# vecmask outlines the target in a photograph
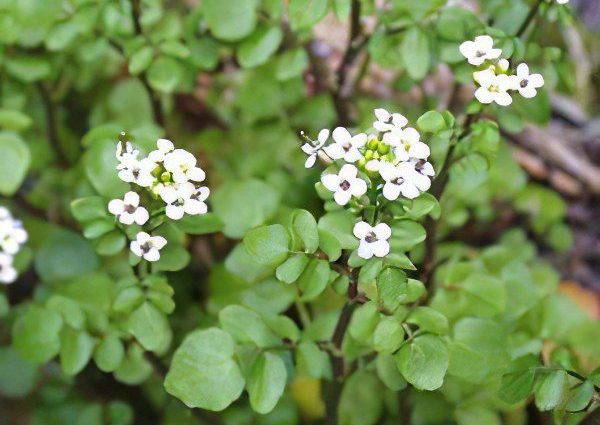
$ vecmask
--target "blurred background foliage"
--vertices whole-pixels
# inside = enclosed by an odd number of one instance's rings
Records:
[[[598,361],[598,313],[598,197],[600,193],[598,91],[600,7],[598,1],[573,0],[568,8],[545,2],[525,42],[513,37],[534,2],[519,0],[442,1],[360,0],[360,25],[356,27],[351,0],[0,0],[0,193],[3,203],[23,220],[31,238],[16,260],[22,277],[0,293],[0,422],[8,424],[160,424],[209,423],[274,425],[321,422],[325,408],[319,383],[322,374],[299,373],[271,414],[254,414],[245,397],[218,416],[189,410],[162,390],[162,363],[152,364],[138,343],[121,343],[121,335],[103,341],[114,346],[105,358],[92,339],[133,320],[128,299],[114,299],[129,287],[121,278],[130,274],[124,236],[111,228],[89,228],[90,217],[70,204],[77,198],[100,195],[105,201],[122,195],[126,187],[116,176],[115,141],[124,130],[138,148],[147,153],[162,136],[193,152],[209,176],[211,216],[205,221],[168,227],[169,240],[178,240],[158,268],[168,273],[170,283],[152,282],[130,302],[143,302],[145,313],[153,316],[149,350],[168,357],[191,330],[217,323],[216,314],[231,303],[274,314],[287,312],[297,296],[291,286],[242,269],[236,273],[236,242],[254,226],[283,220],[293,208],[304,208],[319,216],[324,212],[314,187],[319,171],[304,169],[298,134],[341,125],[369,128],[374,106],[401,112],[413,122],[428,109],[450,110],[457,115],[471,107],[471,71],[456,47],[477,33],[489,32],[507,56],[526,60],[545,77],[546,87],[535,99],[489,113],[502,128],[500,138],[474,133],[469,146],[479,155],[466,156],[452,171],[438,231],[440,258],[453,260],[439,271],[438,282],[451,275],[457,284],[470,285],[469,274],[485,274],[507,290],[508,306],[493,293],[487,294],[490,312],[475,312],[441,284],[430,304],[450,319],[507,312],[520,324],[507,341],[512,350],[523,354],[540,352],[562,365],[588,361],[587,370]],[[481,390],[485,376],[459,364],[441,392],[414,392],[399,405],[374,375],[352,375],[342,396],[341,421],[348,424],[397,423],[410,402],[413,424],[497,424],[547,423],[549,415],[512,408]],[[313,309],[323,314],[312,324],[315,335],[330,329],[341,304],[332,292],[318,301]],[[429,139],[434,164],[440,164],[450,139],[437,134]],[[409,254],[413,263],[421,264],[424,247],[420,244]],[[144,341],[147,321],[133,334]],[[577,423],[584,415],[573,414],[563,423]]]

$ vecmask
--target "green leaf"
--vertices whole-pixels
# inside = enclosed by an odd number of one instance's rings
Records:
[[[377,282],[378,302],[386,311],[391,312],[395,311],[399,304],[406,299],[407,285],[407,279],[406,275],[402,270],[392,267],[388,267],[381,272],[377,278]]]
[[[14,348],[24,360],[42,364],[54,357],[60,351],[60,341],[59,334],[63,325],[63,321],[59,313],[36,305],[32,305],[27,308],[26,312],[18,317],[14,324],[12,332]]]
[[[295,210],[292,217],[292,227],[295,234],[302,242],[305,252],[313,253],[318,249],[319,243],[319,237],[317,223],[312,214],[305,210]]]
[[[449,359],[448,351],[445,344],[441,338],[433,335],[422,335],[414,338],[412,342],[403,346],[396,356],[396,363],[400,371],[406,380],[418,389],[423,390],[432,391],[441,387],[448,367]]]
[[[206,330],[198,330],[191,333],[186,337],[180,347],[176,350],[164,383],[165,388],[168,393],[178,398],[191,408],[201,408],[216,411],[220,411],[226,408],[242,394],[245,382],[239,367],[233,359],[235,346],[232,338],[225,332],[216,328],[211,328]]]
[[[224,184],[216,191],[212,198],[214,211],[224,224],[223,233],[230,238],[241,238],[249,229],[261,225],[275,214],[279,200],[279,194],[272,186],[262,181],[254,179],[246,179],[228,182]]]
[[[417,122],[417,126],[421,131],[425,132],[436,133],[446,128],[446,124],[443,115],[436,111],[432,110],[427,112],[418,118]]]
[[[518,403],[526,399],[530,395],[533,390],[535,375],[535,367],[537,367],[539,362],[534,355],[517,358],[509,367],[508,373],[503,376],[498,394],[501,399],[507,403],[512,404]]]
[[[184,76],[184,70],[182,64],[175,59],[165,56],[161,56],[154,61],[147,72],[148,84],[154,89],[163,93],[172,93],[178,87]]]
[[[288,50],[282,53],[277,59],[276,79],[280,81],[285,81],[298,76],[302,75],[303,71],[308,67],[309,62],[307,52],[302,48],[298,48],[296,49]]]
[[[35,268],[39,275],[46,281],[54,281],[84,275],[96,269],[99,265],[99,261],[88,241],[76,233],[62,229],[58,229],[50,233],[40,247],[35,258]]]
[[[319,228],[318,231],[319,243],[319,247],[327,256],[329,261],[335,261],[341,256],[342,252],[342,248],[341,244],[334,234],[326,230]]]
[[[426,237],[425,229],[417,222],[410,220],[398,220],[392,224],[391,228],[392,232],[390,243],[392,251],[401,252],[406,252],[418,244],[424,241]]]
[[[394,357],[393,355],[379,354],[375,359],[377,375],[386,386],[393,391],[399,391],[407,387],[407,383],[398,370]]]
[[[405,333],[402,325],[396,317],[388,316],[380,321],[374,332],[374,349],[380,353],[387,354],[391,354],[399,348],[404,338]]]
[[[32,363],[23,360],[12,347],[0,347],[0,394],[12,398],[20,398],[25,396],[33,390],[40,376],[38,366]]]
[[[481,382],[491,375],[503,371],[509,359],[507,350],[508,346],[504,329],[498,324],[490,319],[480,318],[463,318],[455,324],[453,331],[453,338],[449,346],[450,354],[450,364],[448,373],[470,382]]]
[[[171,329],[165,315],[161,312],[152,304],[148,302],[143,302],[129,317],[127,324],[127,329],[138,341],[146,350],[158,352],[164,351],[170,343],[171,339]]]
[[[223,224],[220,219],[216,214],[209,212],[209,213],[198,215],[186,215],[175,224],[185,233],[193,235],[201,235],[218,232],[223,229]]]
[[[383,389],[376,376],[372,373],[363,369],[356,372],[348,378],[343,387],[338,408],[339,422],[340,425],[375,425],[383,412],[383,397],[373,396],[381,393]]]
[[[264,226],[253,229],[248,232],[244,238],[244,244],[251,257],[260,264],[267,265],[275,267],[281,264],[287,258],[289,251],[289,237],[285,228],[279,224]]]
[[[402,56],[407,73],[412,79],[418,81],[424,78],[429,70],[430,64],[430,59],[429,42],[427,34],[417,26],[413,26],[408,30],[404,36],[401,47]]]
[[[20,111],[11,109],[0,108],[0,128],[17,132],[25,130],[30,127],[33,122],[31,118],[27,115]]]
[[[253,365],[246,384],[251,406],[256,412],[263,414],[269,413],[276,405],[282,395],[285,388],[287,377],[287,373],[285,365],[282,359],[277,355],[269,352],[265,352],[257,358]]]
[[[380,320],[380,315],[378,311],[377,304],[373,302],[368,302],[357,308],[352,316],[348,329],[348,333],[355,339],[360,342],[365,342],[370,341]]]
[[[111,334],[102,339],[101,341],[94,351],[93,356],[95,362],[99,369],[105,372],[114,372],[121,364],[125,355],[123,344],[117,336],[113,334]]]
[[[485,275],[481,273],[476,273],[469,276],[460,286],[463,290],[468,301],[468,309],[473,314],[488,317],[493,316],[504,311],[506,304],[506,293],[502,283],[497,279],[491,276]]]
[[[81,222],[89,221],[100,218],[108,217],[108,213],[107,204],[101,196],[90,196],[74,200],[71,204],[71,211],[76,219]]]
[[[232,0],[225,3],[219,0],[204,0],[202,6],[206,22],[213,35],[217,38],[227,41],[234,41],[239,40],[250,34],[254,30],[256,21],[256,8],[259,3],[255,0]]]
[[[591,400],[594,395],[594,385],[588,379],[571,389],[571,391],[568,402],[566,406],[567,411],[576,412],[584,410],[589,404]]]
[[[303,254],[295,254],[290,257],[282,264],[276,269],[276,277],[281,281],[290,284],[295,282],[299,277],[305,269],[309,262],[309,257]]]
[[[260,347],[269,347],[279,345],[281,341],[271,330],[265,323],[259,314],[247,308],[237,305],[229,305],[220,311],[219,316],[219,321],[222,327],[238,341],[244,343],[253,343]]]
[[[140,305],[144,300],[144,293],[139,286],[130,286],[123,289],[118,293],[113,302],[112,307],[114,311],[121,313],[130,313],[134,309]]]
[[[146,70],[150,65],[152,61],[154,54],[154,49],[150,46],[144,46],[131,55],[128,62],[128,69],[130,74],[134,75],[138,75]]]
[[[114,373],[115,378],[119,381],[131,385],[138,385],[146,380],[153,373],[153,366],[146,360],[144,350],[136,343],[130,344],[124,359]]]
[[[74,330],[67,327],[62,332],[61,338],[60,359],[63,372],[67,375],[74,375],[80,372],[87,364],[91,358],[95,343],[94,339],[86,331]]]
[[[330,269],[327,261],[318,259],[312,259],[298,280],[297,283],[302,293],[301,301],[309,301],[314,299],[324,291],[328,283],[330,275]]]
[[[407,323],[416,324],[421,331],[442,335],[447,334],[449,329],[448,320],[443,314],[429,307],[423,306],[419,306],[410,314],[406,321]]]
[[[115,148],[116,144],[105,141],[93,143],[84,155],[84,162],[86,174],[89,181],[99,194],[109,199],[119,198],[127,191],[128,185],[119,179],[115,171],[118,164],[115,154]]]
[[[561,402],[565,396],[565,393],[567,381],[567,373],[563,370],[549,370],[537,373],[534,388],[535,400],[535,404],[540,411],[547,411],[556,408]]]
[[[53,295],[46,301],[46,308],[56,311],[60,313],[65,323],[75,329],[82,329],[85,324],[85,317],[80,304],[72,299],[59,295]]]
[[[324,230],[330,233],[334,237],[336,238],[343,249],[356,249],[358,246],[358,239],[353,234],[353,228],[356,220],[353,214],[346,210],[340,210],[342,211],[331,212],[326,214],[319,219],[318,224],[319,231]]]
[[[25,83],[30,83],[44,79],[48,77],[52,71],[50,62],[45,58],[41,56],[18,56],[18,57],[5,58],[4,65],[7,73],[16,79]]]
[[[319,0],[293,0],[289,2],[288,13],[291,26],[294,31],[311,27],[325,16],[328,8],[328,2]]]
[[[3,152],[0,156],[0,170],[2,170],[2,176],[0,179],[0,195],[7,196],[12,196],[18,190],[26,176],[30,163],[30,152],[29,148],[21,138],[17,134],[2,131],[0,134],[0,152]]]
[[[323,353],[315,343],[309,340],[303,340],[298,346],[295,353],[296,357],[296,365],[299,375],[306,376],[317,379],[322,377],[323,371]]]
[[[274,54],[283,38],[283,33],[279,27],[274,26],[272,27],[265,27],[257,28],[250,37],[246,38],[240,45],[237,51],[237,58],[241,66],[245,68],[255,67],[264,63]]]

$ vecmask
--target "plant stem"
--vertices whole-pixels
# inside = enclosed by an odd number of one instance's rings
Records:
[[[66,168],[68,164],[66,155],[59,141],[56,119],[55,105],[48,89],[43,82],[38,82],[36,85],[38,89],[46,115],[47,134],[49,142],[56,155],[56,161],[60,168]]]
[[[338,124],[344,126],[351,125],[353,121],[351,110],[351,104],[348,100],[352,97],[354,86],[346,87],[348,78],[348,74],[360,52],[368,42],[367,35],[360,39],[360,22],[361,4],[359,0],[352,0],[351,6],[350,29],[347,46],[341,62],[336,72],[336,87],[332,94],[334,104],[338,118]]]
[[[536,4],[531,8],[527,16],[517,31],[515,35],[516,38],[520,38],[525,32],[526,31],[530,24],[536,16],[539,9],[541,5],[544,0],[537,0]]]
[[[144,86],[150,97],[154,120],[164,129],[165,127],[165,120],[159,95],[153,90],[148,81],[146,72],[143,72],[140,76],[140,80]],[[141,0],[131,0],[131,7],[132,19],[134,26],[136,35],[146,38],[141,25]]]
[[[339,355],[342,349],[342,344],[352,316],[357,304],[358,292],[358,276],[359,268],[352,270],[351,278],[347,293],[348,299],[343,307],[335,327],[331,342],[334,348],[330,352],[330,358],[333,374],[333,378],[329,386],[326,403],[327,425],[337,425],[338,421],[338,407],[346,371],[345,364],[343,356]]]

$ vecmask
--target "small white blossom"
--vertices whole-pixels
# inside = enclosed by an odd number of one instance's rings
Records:
[[[362,133],[352,136],[346,128],[338,127],[333,130],[332,136],[334,141],[335,142],[324,148],[325,153],[334,160],[341,159],[349,163],[353,163],[361,159],[363,156],[359,149],[363,148],[367,141],[367,134]]]
[[[149,218],[149,213],[144,207],[139,206],[140,198],[136,192],[130,191],[125,194],[123,200],[119,199],[114,199],[109,202],[108,207],[109,212],[117,217],[122,224],[129,225],[133,224],[134,222],[139,225],[145,224]]]
[[[475,92],[475,96],[480,103],[487,104],[494,102],[502,106],[506,106],[512,104],[512,98],[508,91],[513,88],[514,84],[511,78],[505,74],[500,74],[496,75],[490,68],[473,74],[475,81],[481,85]]]
[[[157,149],[149,153],[148,158],[150,160],[153,162],[163,162],[165,155],[174,150],[174,144],[170,140],[164,139],[157,139]]]
[[[402,115],[398,113],[390,113],[386,110],[382,108],[374,109],[374,113],[376,117],[376,121],[373,123],[373,127],[377,130],[381,132],[389,131],[395,128],[399,129],[405,126],[408,122],[407,118]]]
[[[421,192],[414,182],[414,174],[411,172],[410,167],[404,166],[397,166],[389,162],[383,163],[379,170],[379,172],[385,182],[382,193],[385,198],[391,201],[396,200],[401,195],[409,199],[413,199],[419,196]]]
[[[19,250],[21,245],[27,241],[28,237],[27,233],[24,229],[21,221],[13,218],[8,209],[0,206],[0,250],[10,255],[16,254]]]
[[[366,193],[367,189],[367,185],[365,181],[357,177],[358,169],[353,165],[349,164],[345,164],[341,169],[338,174],[328,174],[321,177],[321,180],[324,186],[329,190],[334,192],[334,201],[340,205],[345,205],[351,200],[352,196],[359,197]]]
[[[366,170],[370,171],[371,172],[378,172],[380,168],[384,161],[377,159],[370,159],[365,165]]]
[[[420,135],[417,130],[411,127],[407,127],[403,129],[395,129],[388,132],[383,135],[383,142],[393,147],[393,151],[397,161],[405,161],[410,158],[427,159],[431,153],[428,145],[420,141]]]
[[[563,5],[569,3],[569,0],[556,0],[557,3]]]
[[[322,129],[319,133],[315,144],[308,142],[304,143],[301,148],[304,153],[308,155],[308,157],[305,162],[305,168],[311,168],[315,164],[318,153],[323,147],[329,137],[330,133],[328,129]]]
[[[544,80],[541,74],[530,74],[528,64],[522,63],[517,66],[516,75],[512,76],[513,86],[514,89],[519,91],[522,96],[526,98],[531,98],[535,97],[537,93],[537,89],[544,85]]]
[[[197,188],[192,182],[186,182],[181,184],[164,186],[160,192],[160,196],[166,204],[166,215],[173,220],[178,220],[182,218],[184,214],[195,215],[207,213],[207,206],[204,201],[208,198],[209,190],[206,186]]]
[[[156,178],[151,174],[157,165],[153,162],[146,158],[139,160],[133,157],[122,157],[120,164],[117,165],[118,177],[125,182],[130,183],[134,183],[142,187],[151,187],[156,182]]]
[[[160,251],[167,243],[166,239],[161,236],[151,236],[145,232],[140,232],[136,235],[136,239],[130,243],[130,251],[137,256],[142,257],[146,260],[152,262],[160,260]]]
[[[357,253],[360,258],[369,259],[374,256],[379,257],[384,257],[390,252],[390,246],[388,240],[391,235],[391,229],[386,223],[380,223],[373,227],[364,221],[355,224],[353,231],[354,235],[360,240]]]
[[[123,151],[123,143],[119,142],[118,141],[115,156],[119,161],[132,159],[136,159],[139,154],[139,151],[133,148],[132,144],[129,142],[125,142],[125,151]]]
[[[501,49],[493,48],[493,39],[487,35],[481,35],[483,36],[478,36],[472,41],[465,41],[458,47],[461,53],[468,61],[472,65],[478,66],[483,64],[487,60],[496,59],[501,55],[502,51]]]
[[[196,166],[197,161],[194,155],[183,149],[176,149],[164,155],[164,166],[166,170],[172,174],[173,180],[177,183],[183,183],[187,181],[202,182],[205,178],[205,173],[201,168]]]
[[[0,252],[0,283],[7,284],[13,283],[17,277],[17,272],[13,265],[13,256],[2,252]]]

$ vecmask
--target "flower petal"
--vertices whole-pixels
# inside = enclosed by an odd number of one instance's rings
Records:
[[[160,259],[160,255],[159,250],[155,248],[151,248],[148,252],[145,253],[143,257],[148,261],[153,262],[157,261]]]
[[[367,189],[367,183],[363,180],[359,178],[356,178],[351,184],[350,190],[349,190],[355,197],[359,197],[366,193]]]
[[[321,177],[321,181],[324,186],[329,190],[331,191],[335,191],[339,189],[340,179],[338,175],[334,174],[326,174]]]
[[[143,207],[138,207],[140,208],[137,208],[133,215],[134,220],[138,225],[142,225],[146,223],[147,222],[149,218],[149,214],[147,210]]]
[[[131,206],[136,207],[139,205],[140,198],[138,194],[136,192],[130,191],[131,192],[127,192],[124,196],[124,203]]]
[[[368,259],[372,258],[373,254],[373,253],[369,244],[363,240],[361,240],[358,247],[357,252],[358,256],[364,259]]]
[[[384,257],[389,253],[390,249],[390,245],[387,241],[383,240],[378,240],[377,242],[371,243],[369,247],[373,254],[377,257]]]
[[[401,186],[394,183],[389,182],[384,185],[383,190],[382,192],[384,197],[389,200],[392,201],[396,200],[399,196],[401,191],[400,190]]]
[[[385,223],[378,223],[373,229],[374,232],[378,240],[386,240],[390,238],[391,234],[391,229],[389,225]]]
[[[108,206],[108,210],[111,214],[116,215],[122,214],[124,212],[125,208],[125,203],[120,199],[114,199],[109,202]]]
[[[353,229],[353,233],[357,238],[362,239],[370,232],[372,231],[372,226],[371,226],[366,222],[362,221],[355,224]]]
[[[351,134],[349,132],[346,128],[342,127],[336,127],[333,131],[332,136],[335,142],[339,143],[344,145],[349,143],[352,138]]]
[[[352,195],[350,191],[337,190],[334,194],[334,199],[336,203],[342,206],[346,205],[350,200]]]

